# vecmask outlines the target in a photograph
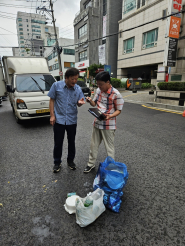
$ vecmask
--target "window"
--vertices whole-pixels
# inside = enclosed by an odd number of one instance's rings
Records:
[[[26,22],[28,22],[28,19],[26,19]]]
[[[56,41],[55,39],[47,38],[47,44],[48,46],[52,46]]]
[[[143,6],[145,5],[145,0],[137,0],[137,9],[138,9]]]
[[[29,27],[29,25],[26,26]]]
[[[59,68],[59,64],[57,63],[53,65],[53,70],[57,70]]]
[[[29,29],[26,30],[29,32]]]
[[[145,49],[145,48],[149,48],[153,47],[157,45],[158,35],[158,29],[158,28],[145,33],[143,33],[143,44],[142,48]]]
[[[24,48],[24,45],[19,46],[22,48]]]
[[[63,54],[68,55],[75,55],[75,50],[71,49],[64,49],[63,52]]]
[[[124,0],[124,14],[125,14],[130,11],[134,9],[135,7],[136,9],[136,0]]]
[[[128,39],[124,41],[124,54],[130,53],[134,51],[134,42],[135,38],[134,37],[129,39]]]
[[[30,78],[30,74],[27,74],[19,75],[19,73],[16,77],[16,88],[18,92],[28,91],[29,92],[40,91],[40,90],[37,85],[38,84],[44,91],[49,91],[52,85],[55,81],[53,77],[53,76],[47,74],[43,75],[41,74],[35,75],[31,74],[33,75]],[[37,83],[36,85],[35,81],[37,81]],[[46,82],[47,80],[47,84]]]
[[[41,36],[36,36],[37,39],[41,39]]]
[[[21,56],[24,56],[24,54],[21,54]]]
[[[48,56],[48,61],[52,59],[52,54]]]
[[[78,29],[78,34],[79,38],[80,38],[87,34],[87,24],[85,24],[85,25]]]
[[[18,33],[21,35],[23,35],[23,32]]]
[[[58,55],[57,52],[53,52],[53,58],[57,56]]]
[[[71,62],[64,62],[64,68],[68,68],[75,67],[75,63]]]
[[[18,20],[17,18],[18,22],[22,22],[22,18],[18,18]]]
[[[107,0],[103,0],[103,15],[104,17],[107,13]]]
[[[45,32],[48,32],[48,28],[45,27]]]
[[[86,2],[85,9],[89,7],[92,7],[92,1],[90,0],[87,4]]]
[[[20,36],[20,39],[24,39],[24,37],[22,36]]]
[[[19,31],[23,31],[23,28],[19,28]]]
[[[32,19],[31,22],[33,23],[46,24],[46,22],[45,21],[37,20]]]
[[[79,62],[82,61],[87,60],[87,50],[84,51],[79,53]]]
[[[37,32],[41,33],[41,30],[33,29],[32,28],[32,32]]]
[[[24,44],[24,41],[20,41],[20,44]]]
[[[106,39],[103,39],[102,41],[102,45],[105,44],[106,44]]]
[[[34,28],[42,28],[40,26],[36,25],[31,25],[33,29]]]
[[[19,23],[19,26],[23,26],[22,23]]]

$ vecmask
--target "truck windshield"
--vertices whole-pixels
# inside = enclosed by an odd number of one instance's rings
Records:
[[[55,81],[52,75],[44,75],[40,74],[36,75],[27,74],[28,75],[17,75],[16,78],[16,90],[19,92],[34,92],[41,91],[39,88],[40,87],[43,91],[49,91],[52,85]],[[37,84],[35,82],[36,80]],[[31,75],[31,77],[29,76]],[[39,85],[39,87],[37,86]]]

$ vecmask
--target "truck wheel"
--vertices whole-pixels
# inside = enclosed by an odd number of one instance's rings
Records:
[[[21,121],[16,115],[14,110],[14,113],[15,119],[18,124],[21,124],[22,123],[22,119]]]

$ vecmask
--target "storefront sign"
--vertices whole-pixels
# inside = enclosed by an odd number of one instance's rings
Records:
[[[172,5],[171,12],[174,13],[180,12],[182,9],[182,0],[172,0]]]
[[[80,69],[80,70],[85,68],[89,67],[89,60],[86,60],[81,62],[75,63],[75,68]]]

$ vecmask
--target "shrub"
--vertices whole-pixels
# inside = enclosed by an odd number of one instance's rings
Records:
[[[78,78],[78,81],[86,81],[84,79],[80,78]]]
[[[125,87],[122,83],[120,79],[112,78],[111,79],[111,85],[115,88],[124,88]]]
[[[153,87],[154,86],[150,83],[142,83],[141,86],[142,89],[145,89]]]
[[[185,91],[185,82],[159,82],[157,85],[160,90],[165,90],[180,91]]]

